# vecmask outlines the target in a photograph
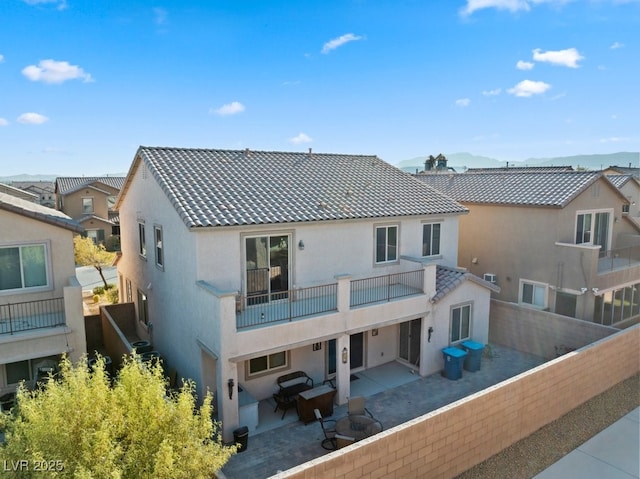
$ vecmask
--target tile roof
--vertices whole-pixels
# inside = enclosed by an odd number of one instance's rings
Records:
[[[496,292],[500,291],[499,287],[463,269],[450,267],[441,265],[437,265],[436,270],[436,293],[431,300],[434,304],[445,297],[459,286],[465,281],[470,280],[480,285],[488,288]]]
[[[626,183],[634,178],[633,175],[629,174],[621,174],[619,175],[606,175],[606,178],[618,188],[622,188]]]
[[[519,167],[512,166],[508,167],[479,168],[468,168],[464,173],[492,173],[496,172],[509,173],[521,173],[525,172],[534,173],[543,173],[563,171],[574,171],[572,166],[525,166]]]
[[[457,202],[374,156],[337,154],[228,150],[139,147],[129,178],[141,160],[156,180],[188,227],[199,227],[280,223],[365,218],[375,218],[411,215],[459,214],[468,212]],[[126,185],[116,207],[126,194]]]
[[[548,173],[521,173],[517,174],[503,173],[439,174],[415,175],[419,180],[439,190],[462,203],[480,203],[502,205],[516,205],[554,207],[564,207],[581,192],[601,177],[602,172],[582,172],[567,171]]]
[[[61,227],[76,232],[81,233],[85,230],[80,224],[65,214],[52,208],[50,208],[6,194],[0,192],[0,209],[8,211]]]
[[[124,186],[125,177],[107,176],[103,177],[60,177],[56,178],[55,186],[57,194],[65,195],[84,187],[90,185],[95,182],[99,182],[117,189],[120,190]]]

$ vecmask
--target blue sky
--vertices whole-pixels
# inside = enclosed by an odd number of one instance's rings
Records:
[[[270,1],[2,0],[0,15],[0,176],[19,174],[91,175],[127,171],[138,145],[238,149],[374,154],[391,163],[419,156],[464,151],[512,162],[530,158],[640,150],[640,0],[376,0]]]

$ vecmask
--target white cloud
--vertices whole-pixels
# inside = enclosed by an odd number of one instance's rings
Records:
[[[29,5],[52,4],[54,4],[58,10],[64,10],[68,7],[66,1],[67,0],[22,0]]]
[[[540,62],[547,62],[556,65],[565,66],[571,68],[579,68],[578,61],[585,59],[575,48],[571,48],[562,50],[542,52],[540,49],[533,49],[533,60]]]
[[[483,91],[482,94],[482,95],[487,96],[496,96],[501,94],[502,90],[501,88],[497,88],[497,89]]]
[[[618,42],[614,42],[610,47],[610,49],[619,49],[624,47],[625,45],[622,43]]]
[[[493,8],[500,10],[507,10],[513,13],[514,12],[523,11],[527,12],[531,10],[532,6],[543,3],[560,6],[575,0],[468,0],[465,8],[461,9],[460,13],[465,16],[471,15],[473,12],[484,9]]]
[[[0,118],[0,126],[7,126],[9,124],[8,120],[7,120],[4,118]]]
[[[24,113],[20,115],[17,119],[18,122],[24,124],[30,124],[35,125],[42,124],[48,121],[50,119],[43,115],[37,113],[29,112],[28,113]]]
[[[462,99],[457,99],[455,102],[456,106],[461,107],[466,107],[470,104],[471,100],[468,98],[460,98]]]
[[[537,94],[541,94],[545,92],[551,88],[551,85],[541,81],[523,80],[516,85],[512,88],[508,90],[509,93],[518,97],[529,97]]]
[[[0,54],[0,63],[3,63],[4,61],[4,55]]]
[[[80,79],[84,82],[92,82],[93,78],[81,68],[75,65],[72,65],[65,61],[57,61],[50,59],[39,61],[38,66],[32,65],[25,67],[22,71],[23,75],[32,81],[41,81],[45,83],[54,84],[62,83],[68,80]]]
[[[167,23],[168,13],[165,9],[157,7],[153,8],[154,20],[154,22],[158,25],[163,25]]]
[[[296,136],[292,138],[289,139],[290,142],[294,144],[299,144],[308,143],[312,142],[312,138],[310,137],[306,134],[301,132]]]
[[[221,116],[225,116],[237,114],[242,112],[245,110],[245,106],[242,103],[235,101],[224,105],[216,109],[210,109],[210,113],[215,113]]]
[[[525,61],[519,60],[516,65],[516,68],[520,70],[529,70],[533,69],[535,64],[531,62],[527,62]]]
[[[321,53],[326,54],[335,49],[345,44],[354,41],[358,41],[364,38],[361,36],[355,35],[352,33],[348,33],[336,38],[331,40],[325,43],[322,48]]]
[[[622,137],[610,137],[608,138],[603,138],[599,140],[601,144],[602,143],[615,143],[628,141],[628,138]]]

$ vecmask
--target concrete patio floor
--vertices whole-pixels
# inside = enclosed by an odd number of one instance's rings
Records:
[[[545,359],[496,345],[490,345],[491,356],[483,356],[481,370],[476,372],[464,371],[462,379],[453,381],[436,374],[422,378],[410,367],[395,361],[355,374],[357,379],[351,381],[351,396],[366,396],[366,408],[382,423],[385,429],[396,426],[498,383],[544,363]],[[288,411],[283,420],[281,412],[273,413],[274,406],[267,400],[260,403],[260,427],[249,434],[247,450],[233,456],[221,471],[220,478],[235,479],[257,479],[266,478],[295,466],[329,453],[320,446],[324,437],[320,425],[316,422],[305,425],[299,421],[294,410]],[[346,405],[334,407],[334,414],[328,419],[337,419],[347,414]]]

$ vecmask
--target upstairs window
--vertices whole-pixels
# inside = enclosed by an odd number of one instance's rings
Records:
[[[162,227],[158,226],[154,226],[155,251],[155,257],[156,265],[162,268],[164,265],[163,250],[163,246]]]
[[[82,210],[83,214],[90,214],[94,212],[93,198],[82,198]]]
[[[139,253],[141,256],[146,257],[146,245],[145,226],[144,222],[139,222],[138,224],[139,236]]]
[[[114,209],[115,201],[116,201],[116,197],[112,195],[111,195],[107,197],[107,207],[110,211]]]
[[[43,288],[48,286],[47,252],[44,244],[32,244],[6,247],[0,247],[0,291],[4,291],[37,288]]]
[[[441,223],[434,223],[432,224],[424,224],[423,227],[422,254],[422,256],[431,256],[440,254],[440,245]]]
[[[398,258],[398,226],[382,226],[380,227],[376,227],[376,263],[396,262]]]

